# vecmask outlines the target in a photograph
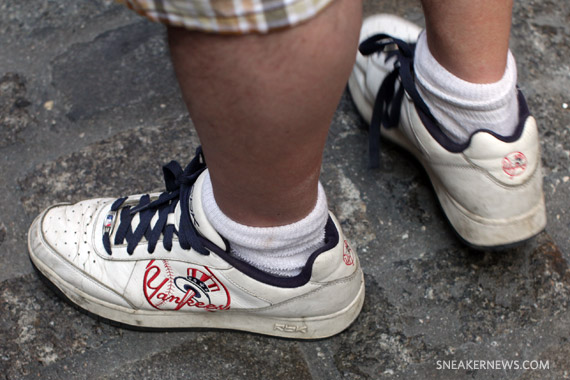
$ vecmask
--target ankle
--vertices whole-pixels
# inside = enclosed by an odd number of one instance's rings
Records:
[[[489,130],[503,136],[510,136],[518,124],[518,105],[516,83],[517,74],[515,60],[511,53],[508,53],[507,66],[501,79],[496,83],[483,84],[467,82],[448,71],[434,58],[429,49],[425,33],[421,34],[417,44],[414,66],[418,91],[433,114],[449,137],[458,142],[463,143],[469,140],[470,136],[478,130]]]
[[[209,174],[207,174],[202,187],[202,204],[206,215],[209,221],[219,234],[228,240],[232,254],[239,259],[261,270],[274,275],[285,277],[290,277],[299,274],[306,263],[310,255],[324,244],[325,226],[328,219],[328,209],[324,190],[319,183],[317,202],[312,211],[304,218],[294,223],[276,227],[253,227],[241,224],[232,220],[221,211],[215,200]]]

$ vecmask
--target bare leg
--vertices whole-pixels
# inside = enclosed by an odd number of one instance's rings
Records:
[[[210,35],[172,28],[168,31],[173,62],[183,95],[203,146],[209,168],[216,201],[222,211],[233,220],[251,226],[272,226],[283,225],[297,221],[308,215],[316,203],[318,178],[328,128],[355,59],[361,18],[361,0],[337,0],[314,19],[297,27],[265,35],[230,36]]]
[[[482,0],[478,1],[466,0],[422,0],[426,21],[426,30],[428,43],[431,52],[438,62],[449,71],[463,80],[474,83],[491,83],[500,80],[504,73],[506,66],[513,0]]]

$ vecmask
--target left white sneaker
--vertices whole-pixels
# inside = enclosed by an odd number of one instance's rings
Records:
[[[217,328],[241,330],[290,338],[313,339],[326,337],[339,333],[351,324],[360,312],[364,298],[364,281],[358,258],[342,234],[339,223],[331,213],[325,229],[325,245],[313,253],[300,274],[294,277],[277,277],[261,271],[231,256],[229,244],[212,227],[202,209],[201,193],[202,185],[207,170],[199,154],[184,171],[174,161],[165,167],[167,191],[163,193],[114,199],[95,199],[77,203],[52,206],[36,218],[29,230],[28,241],[31,260],[42,276],[62,292],[74,304],[99,317],[131,326],[157,328]]]

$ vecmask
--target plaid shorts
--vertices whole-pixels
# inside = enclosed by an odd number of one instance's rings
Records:
[[[174,26],[184,27],[191,30],[220,33],[241,34],[256,32],[261,33],[266,33],[272,30],[290,27],[312,18],[334,0],[117,0],[142,15],[152,20]]]

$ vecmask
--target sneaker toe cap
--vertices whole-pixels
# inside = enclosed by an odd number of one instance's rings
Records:
[[[34,223],[36,231],[30,230],[30,238],[38,239],[40,244],[44,245],[46,250],[56,254],[74,263],[78,256],[83,252],[90,252],[93,236],[93,227],[98,210],[101,205],[105,203],[106,199],[99,199],[97,200],[84,201],[74,204],[57,204],[47,209]]]
[[[133,267],[130,263],[122,263],[106,262],[99,257],[93,247],[94,232],[93,224],[102,206],[106,208],[107,203],[105,199],[86,201],[71,205],[67,204],[54,205],[45,211],[33,222],[28,234],[28,243],[31,260],[39,271],[76,303],[86,297],[91,297],[123,307],[128,307],[128,302],[119,294],[125,286]]]

